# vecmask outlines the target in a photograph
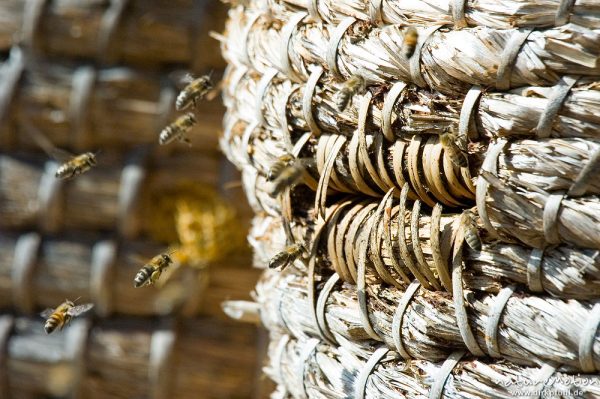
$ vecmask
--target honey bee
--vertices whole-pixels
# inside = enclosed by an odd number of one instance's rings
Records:
[[[166,127],[160,132],[159,139],[159,144],[164,145],[168,144],[175,140],[186,143],[187,145],[191,146],[191,141],[184,135],[198,122],[194,114],[189,112],[179,117],[176,120]]]
[[[267,181],[272,181],[278,177],[287,166],[295,160],[294,156],[290,154],[284,154],[277,158],[277,159],[271,166],[268,171],[267,176]]]
[[[284,167],[274,179],[272,188],[270,193],[274,198],[281,193],[287,188],[296,185],[301,179],[307,164],[314,162],[312,159],[295,159],[294,161]]]
[[[448,130],[440,135],[440,141],[446,153],[454,164],[460,167],[468,167],[468,155],[466,147],[466,140],[458,135],[454,131]]]
[[[75,301],[66,300],[55,309],[48,308],[40,314],[43,318],[47,319],[44,326],[45,332],[49,334],[56,330],[56,328],[62,329],[69,324],[72,318],[78,316],[91,309],[94,305],[90,303],[75,306]]]
[[[344,82],[342,87],[339,92],[337,92],[334,99],[337,109],[342,113],[346,108],[355,94],[360,94],[366,90],[366,84],[365,80],[362,76],[358,75],[354,75]]]
[[[460,220],[460,226],[464,231],[464,235],[466,243],[474,250],[479,252],[482,248],[482,243],[478,233],[477,227],[475,219],[475,215],[469,210],[465,210],[461,215]]]
[[[69,179],[86,172],[97,164],[96,154],[91,152],[87,152],[82,154],[74,156],[73,155],[59,166],[55,173],[55,177],[61,179]],[[65,159],[65,156],[55,156],[57,160]],[[55,153],[58,151],[55,148]]]
[[[305,252],[305,246],[297,243],[287,247],[284,251],[283,251],[275,255],[269,262],[268,267],[272,269],[278,268],[280,267],[282,271],[290,264],[300,257],[303,252]]]
[[[403,41],[401,49],[402,52],[407,59],[412,57],[415,51],[416,46],[418,41],[418,32],[413,26],[409,26],[405,29]]]
[[[155,256],[139,270],[134,279],[134,287],[137,288],[155,284],[162,274],[173,262],[171,255],[176,251],[172,251],[167,253],[162,253]]]
[[[187,74],[185,78],[187,85],[178,95],[175,105],[177,110],[183,110],[187,108],[192,104],[195,107],[198,101],[202,100],[213,87],[210,79],[210,75],[205,75],[195,79],[191,75]]]

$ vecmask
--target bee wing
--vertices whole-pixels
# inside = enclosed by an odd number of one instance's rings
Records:
[[[77,316],[93,308],[94,304],[90,303],[86,304],[84,304],[75,306],[71,308],[67,311],[67,314],[71,316]]]
[[[75,155],[65,150],[55,147],[48,152],[50,156],[58,161],[63,163],[68,161],[72,159]]]
[[[146,258],[138,254],[128,254],[127,257],[128,260],[133,263],[138,263],[142,265],[146,265],[150,260],[149,258]]]
[[[207,101],[211,101],[214,99],[220,94],[222,90],[224,85],[223,80],[220,80],[213,88],[209,90],[205,97]]]
[[[169,281],[173,279],[175,275],[181,274],[182,268],[180,262],[173,262],[173,264],[162,272],[161,277],[155,284],[156,287],[160,289],[164,287]]]
[[[46,309],[40,313],[40,315],[41,317],[46,319],[50,317],[54,312],[54,309],[50,308],[48,308]]]

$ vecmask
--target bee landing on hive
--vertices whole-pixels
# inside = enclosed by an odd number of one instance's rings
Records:
[[[210,75],[205,75],[195,79],[189,74],[183,78],[187,85],[179,94],[176,100],[176,109],[179,111],[186,109],[191,105],[196,106],[198,101],[202,100],[213,88]]]

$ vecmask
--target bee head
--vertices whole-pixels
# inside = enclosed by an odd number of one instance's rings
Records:
[[[172,262],[172,259],[169,254],[163,254],[161,255],[164,261],[170,263]]]
[[[97,162],[96,157],[97,153],[87,152],[86,155],[88,160],[90,164],[95,165],[96,165]]]
[[[65,302],[68,306],[72,307],[76,305],[75,304],[74,301],[66,300]]]

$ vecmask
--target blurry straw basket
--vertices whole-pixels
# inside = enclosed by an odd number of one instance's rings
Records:
[[[226,111],[221,148],[241,171],[245,193],[256,214],[249,236],[256,266],[265,269],[255,289],[254,302],[232,301],[225,304],[227,313],[243,321],[260,319],[270,332],[269,362],[263,370],[278,384],[272,398],[427,398],[600,397],[600,73],[600,3],[595,1],[345,0],[252,0],[231,6],[221,44],[228,66],[223,80]],[[277,193],[275,163],[284,161],[304,168],[300,181]],[[266,268],[270,261],[292,244],[302,244],[307,251],[282,270]],[[363,82],[365,87],[352,90],[348,106],[339,106],[341,93],[350,89],[350,82]],[[456,161],[457,148],[467,153],[467,167]]]
[[[222,27],[227,8],[215,1],[169,0],[89,0],[9,0],[0,2],[0,398],[195,398],[261,398],[256,370],[260,365],[260,335],[255,327],[236,324],[224,317],[220,302],[229,297],[248,298],[259,272],[250,268],[251,254],[243,240],[250,217],[247,208],[236,206],[243,192],[222,187],[240,178],[217,148],[224,108],[218,101],[203,101],[194,110],[198,123],[190,133],[191,148],[179,143],[158,147],[159,132],[176,117],[175,100],[181,88],[178,79],[185,70],[196,76],[211,74],[218,81],[224,66],[217,43],[208,32]],[[33,138],[41,133],[53,146],[76,153],[99,150],[97,167],[82,175],[66,181],[54,177],[58,165]],[[61,331],[46,336],[40,311],[80,297],[79,303],[94,303],[93,310]],[[161,286],[133,288],[133,278],[147,260],[171,247],[178,249],[173,256],[177,264],[160,277]]]

